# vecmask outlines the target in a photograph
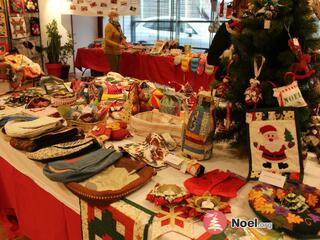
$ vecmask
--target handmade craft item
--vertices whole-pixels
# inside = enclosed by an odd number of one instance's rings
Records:
[[[164,159],[168,151],[165,146],[165,144],[164,139],[157,135],[150,134],[143,143],[134,143],[126,144],[123,146],[121,146],[121,150],[122,149],[128,153],[129,155],[135,159],[140,160],[145,162],[149,165],[156,168],[160,168],[165,166],[165,162]]]
[[[206,57],[202,57],[199,62],[197,70],[197,74],[200,75],[202,75],[204,73],[207,59]]]
[[[79,182],[87,179],[97,174],[120,159],[122,157],[122,153],[117,151],[112,148],[106,149],[102,148],[95,151],[79,157],[67,160],[56,161],[52,162],[46,164],[44,168],[44,173],[50,180],[55,181],[66,183],[71,182]]]
[[[143,112],[131,117],[130,124],[130,129],[137,135],[146,137],[151,132],[160,134],[167,133],[175,139],[178,143],[181,142],[181,136],[183,121],[177,116],[175,116],[164,113],[159,112],[155,111]]]
[[[291,50],[296,56],[298,62],[292,65],[290,69],[290,71],[294,73],[295,79],[300,80],[306,79],[311,77],[316,73],[316,69],[309,69],[309,65],[311,62],[311,56],[312,55],[303,53],[302,48],[297,38],[291,38],[288,40],[288,44]],[[289,32],[289,29],[286,30]]]
[[[210,76],[210,75],[214,74],[217,67],[218,66],[209,65],[206,61],[205,69],[205,73]]]
[[[63,80],[53,76],[49,76],[45,77],[41,77],[39,84],[39,86],[43,87],[48,95],[57,94],[61,94],[70,93],[70,92],[64,83],[64,81]]]
[[[194,220],[190,219],[185,212],[185,208],[181,206],[174,206],[170,207],[162,206],[161,208],[159,207],[155,216],[153,220],[151,232],[152,239],[156,239],[165,234],[170,232],[174,232],[180,234],[189,238],[193,238],[194,234]]]
[[[199,217],[203,216],[206,212],[214,210],[223,212],[224,213],[230,213],[231,211],[231,206],[226,202],[221,201],[220,197],[214,196],[213,196],[209,193],[207,193],[202,196],[195,196],[191,197],[186,200],[188,204],[187,205],[188,210],[187,211],[190,217],[194,218],[195,217]]]
[[[38,0],[24,0],[24,5],[25,11],[32,13],[37,12],[39,11],[38,4]]]
[[[42,134],[52,131],[56,130],[62,127],[64,120],[60,118],[44,117],[42,117],[35,120],[31,121],[22,122],[17,120],[14,120],[9,122],[4,126],[5,132],[8,136],[12,137],[25,138],[29,138],[36,137]]]
[[[148,240],[148,234],[150,226],[155,215],[155,213],[127,199],[123,199],[109,205],[99,206],[88,204],[85,200],[80,200],[82,232],[82,239],[90,239],[90,236],[95,236],[96,239],[100,238],[119,239],[135,239]]]
[[[319,201],[320,195],[320,190],[307,185],[295,183],[286,183],[283,189],[281,188],[266,184],[260,183],[252,188],[252,189],[249,193],[249,203],[251,207],[258,216],[260,218],[264,221],[273,223],[273,228],[279,231],[283,231],[292,236],[301,239],[317,238],[319,233],[320,223]]]
[[[157,183],[154,187],[148,194],[146,198],[148,201],[152,202],[157,206],[164,206],[172,204],[179,204],[189,197],[189,194],[182,188],[174,184],[161,184]]]
[[[5,13],[1,12],[0,13],[0,37],[7,37],[7,29],[6,18]]]
[[[73,182],[66,184],[66,187],[79,197],[81,199],[85,200],[90,203],[96,205],[103,205],[110,204],[121,199],[140,188],[145,184],[150,181],[154,173],[153,168],[146,166],[146,164],[140,161],[133,160],[129,158],[120,158],[119,160],[98,174],[82,182],[77,183]]]
[[[26,104],[25,108],[27,109],[40,108],[45,108],[49,106],[50,104],[50,100],[46,98],[42,97],[36,97],[32,99]]]
[[[286,108],[274,108],[276,109],[262,110],[258,110],[247,112],[246,120],[249,134],[248,134],[250,149],[250,164],[249,179],[257,179],[260,175],[261,171],[267,171],[282,174],[292,175],[293,176],[300,175],[297,180],[302,180],[303,176],[303,168],[301,152],[300,131],[297,121],[297,114],[294,109]]]
[[[10,17],[9,23],[10,21],[11,34],[13,39],[17,39],[27,37],[27,33],[25,19],[22,17]]]
[[[197,160],[203,160],[211,158],[213,145],[210,135],[215,132],[215,125],[214,112],[215,108],[214,103],[212,96],[209,92],[200,92],[198,95],[197,104],[194,110],[191,114],[189,118],[187,123],[184,123],[184,127],[182,141],[182,153],[187,156]]]
[[[0,55],[4,55],[9,51],[8,44],[7,42],[0,42]],[[7,73],[9,77],[10,72],[11,73],[12,73],[11,66],[9,66],[10,68]]]
[[[187,72],[189,71],[189,67],[191,59],[191,57],[186,55],[185,55],[181,62],[181,69],[183,72]]]
[[[10,7],[10,12],[12,13],[16,13],[20,14],[24,12],[24,7],[23,0],[11,0],[9,1]]]
[[[293,81],[292,83],[286,86],[281,87],[273,89],[274,93],[274,97],[276,97],[278,101],[280,107],[303,107],[307,106],[307,104],[304,99],[302,95],[299,87],[297,81]]]
[[[10,145],[15,148],[22,151],[31,152],[53,145],[66,142],[73,141],[80,139],[84,137],[82,130],[77,128],[63,128],[57,131],[44,134],[38,137],[33,138],[29,139],[23,138],[11,138],[10,141]]]
[[[98,149],[102,147],[101,146],[95,139],[89,138],[84,138],[86,139],[81,139],[79,140],[56,144],[48,147],[47,148],[43,148],[37,151],[28,153],[26,154],[28,158],[32,159],[32,160],[45,162],[59,160],[69,158],[77,157],[90,152]]]
[[[29,21],[30,25],[30,31],[32,36],[39,36],[41,34],[40,29],[40,23],[39,18],[35,17],[31,17]]]
[[[200,177],[195,177],[187,179],[184,183],[184,185],[190,194],[198,196],[202,196],[209,193],[213,196],[219,196],[225,198],[234,198],[237,196],[237,192],[240,188],[246,184],[246,181],[241,177],[231,172],[225,172],[217,169],[206,173]]]
[[[159,111],[165,113],[173,115],[180,116],[180,113],[182,105],[182,96],[175,92],[170,91],[166,91],[160,102],[160,106]]]

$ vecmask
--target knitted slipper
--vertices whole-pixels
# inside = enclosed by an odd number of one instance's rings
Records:
[[[201,58],[199,62],[197,71],[198,75],[202,75],[204,71],[206,62],[206,58]]]
[[[189,70],[189,66],[191,58],[187,56],[185,56],[182,60],[181,64],[181,68],[183,72],[188,72]]]
[[[194,195],[201,196],[207,192],[211,192],[209,191],[215,187],[213,186],[215,186],[229,178],[233,174],[230,172],[224,172],[217,169],[216,170],[206,173],[200,177],[195,177],[187,179],[184,183],[184,185],[188,191],[190,193]]]
[[[246,184],[246,181],[242,179],[237,176],[230,176],[229,178],[222,182],[221,182],[213,187],[210,191],[211,194],[215,196],[219,196],[227,198],[234,198],[237,196],[237,192],[240,188]]]
[[[175,57],[174,60],[174,64],[177,65],[181,64],[183,57],[182,55],[179,55]]]
[[[214,65],[209,65],[206,61],[205,68],[205,73],[208,75],[212,75],[214,73],[215,67]]]
[[[196,57],[198,58],[192,58],[191,61],[191,70],[193,73],[197,73],[198,65],[199,67],[200,58]]]

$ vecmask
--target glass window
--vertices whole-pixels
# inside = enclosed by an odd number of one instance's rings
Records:
[[[220,5],[218,0],[140,0],[141,9],[140,16],[130,17],[131,16],[121,18],[121,24],[128,41],[137,43],[152,44],[157,40],[177,40],[181,46],[186,44],[190,44],[195,48],[208,49],[211,41],[214,35],[209,33],[208,28],[212,20],[215,19],[219,11],[219,7]],[[227,0],[224,2],[228,3],[232,0]]]

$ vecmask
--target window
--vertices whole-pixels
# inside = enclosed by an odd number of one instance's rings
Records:
[[[211,41],[214,35],[209,33],[208,28],[212,20],[215,19],[218,13],[219,4],[219,0],[140,0],[141,8],[140,16],[132,17],[121,17],[121,24],[128,41],[153,45],[156,40],[177,40],[181,46],[187,44],[191,44],[194,49],[208,49]],[[225,5],[231,1],[232,0],[226,0]]]

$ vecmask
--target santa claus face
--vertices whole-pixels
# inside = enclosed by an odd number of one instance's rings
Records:
[[[273,142],[279,140],[279,136],[278,136],[277,132],[270,131],[268,132],[263,135],[266,141],[269,142]]]

